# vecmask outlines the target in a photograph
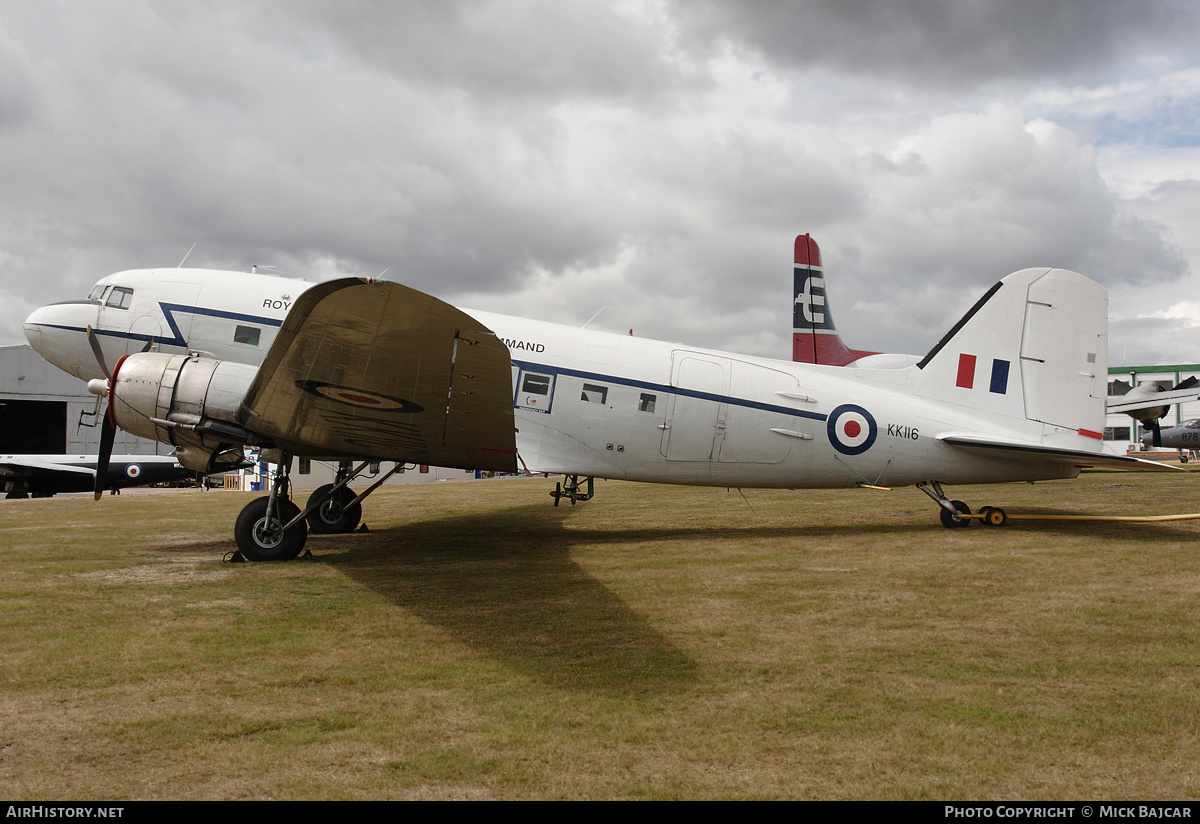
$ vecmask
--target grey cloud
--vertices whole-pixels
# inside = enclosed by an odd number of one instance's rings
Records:
[[[516,3],[481,0],[453,3],[428,1],[398,3],[357,0],[335,4],[313,0],[302,2],[254,5],[268,37],[293,38],[314,55],[333,53],[351,55],[378,70],[424,84],[455,87],[474,96],[476,105],[490,105],[489,97],[506,104],[514,99],[534,101],[558,98],[565,95],[643,102],[678,83],[698,81],[669,60],[663,41],[668,31],[652,19],[622,12],[618,6],[573,0],[520,0]]]
[[[1200,13],[1194,4],[1178,0],[1155,0],[1130,4],[1121,0],[1065,0],[1056,3],[1037,0],[807,0],[803,2],[748,0],[680,0],[673,4],[675,15],[694,36],[716,42],[722,41],[759,51],[777,66],[795,68],[823,67],[839,73],[875,78],[889,85],[917,82],[943,88],[963,88],[989,82],[1043,78],[1058,83],[1085,83],[1112,76],[1114,64],[1142,58],[1151,50],[1158,55],[1195,55]]]

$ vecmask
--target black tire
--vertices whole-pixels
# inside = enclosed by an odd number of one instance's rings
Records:
[[[358,525],[361,519],[361,504],[352,504],[356,496],[348,487],[342,487],[335,496],[310,513],[307,517],[309,531],[314,534],[340,534],[352,532]],[[306,505],[307,508],[328,495],[333,486],[329,484],[318,488],[311,494]]]
[[[986,507],[987,511],[984,518],[984,523],[993,526],[1002,526],[1006,523],[1007,517],[1003,509],[996,507]]]
[[[273,521],[275,531],[267,530],[266,514],[269,498],[261,497],[248,504],[239,515],[235,524],[235,540],[240,551],[246,559],[253,561],[291,560],[298,556],[304,547],[307,537],[307,527],[302,521],[281,534],[277,528],[299,515],[300,509],[288,499],[277,500],[277,516]]]
[[[966,527],[970,525],[970,519],[960,518],[952,514],[944,508],[940,508],[940,516],[942,524],[947,528],[953,529]],[[950,503],[960,515],[970,515],[972,510],[962,501],[955,500]]]

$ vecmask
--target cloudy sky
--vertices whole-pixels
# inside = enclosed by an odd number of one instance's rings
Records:
[[[23,343],[22,320],[36,305],[85,295],[95,279],[122,269],[176,265],[195,242],[187,265],[239,269],[268,264],[305,279],[380,273],[461,305],[579,324],[604,307],[592,326],[768,356],[789,357],[792,243],[796,233],[811,232],[824,252],[834,314],[847,343],[862,348],[923,354],[995,279],[1033,265],[1081,271],[1110,289],[1110,363],[1200,362],[1200,6],[1187,0],[806,0],[802,2],[493,0],[462,2],[184,2],[0,0],[0,344]]]

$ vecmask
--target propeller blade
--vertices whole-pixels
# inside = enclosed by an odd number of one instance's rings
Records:
[[[1196,376],[1191,376],[1174,387],[1172,391],[1190,389],[1200,386],[1200,380],[1198,380]]]
[[[111,372],[108,367],[103,354],[98,338],[91,325],[88,325],[86,332],[88,341],[98,364],[106,377],[111,379]]]
[[[152,336],[147,342],[145,346],[140,350],[143,353],[149,352],[152,347],[153,347],[154,343],[154,339]]]
[[[1157,419],[1152,419],[1145,422],[1148,428],[1150,428],[1152,433],[1152,443],[1155,448],[1162,448],[1161,429]]]
[[[106,486],[108,468],[115,438],[116,426],[107,410],[102,423],[101,438],[96,470],[94,500],[99,501]]]

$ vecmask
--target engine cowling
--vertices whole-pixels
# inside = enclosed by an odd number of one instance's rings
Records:
[[[137,436],[176,446],[176,454],[181,464],[196,471],[209,472],[241,462],[241,450],[232,448],[254,442],[254,436],[237,422],[237,412],[258,369],[254,366],[232,361],[221,361],[202,354],[174,355],[162,353],[139,353],[123,357],[114,368],[109,391],[110,414],[121,429]]]

